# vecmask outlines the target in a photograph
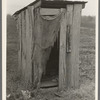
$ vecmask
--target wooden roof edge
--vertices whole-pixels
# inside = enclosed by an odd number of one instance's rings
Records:
[[[47,5],[51,4],[55,4],[53,5],[58,4],[65,4],[63,5],[67,4],[65,5],[70,4],[83,4],[83,8],[82,6],[83,9],[85,7],[85,3],[87,3],[87,1],[48,1],[42,0],[44,1],[40,0],[37,0],[31,3],[25,7],[17,11],[12,15],[15,16],[21,12],[22,11],[26,9],[27,9],[28,6],[31,6],[37,3],[38,1],[39,3],[40,4],[35,7],[36,9],[37,6],[42,5],[40,6],[45,8],[47,7],[48,8],[50,7]],[[51,5],[51,7],[52,7],[52,6]]]
[[[58,0],[54,1],[50,1],[42,0],[42,3],[51,3],[51,2],[59,4],[57,3],[59,3],[72,4],[84,4],[88,2],[89,1],[63,1],[59,0],[58,2]]]
[[[21,12],[22,11],[26,9],[27,9],[28,6],[31,6],[37,3],[38,1],[40,5],[41,4],[41,0],[35,0],[35,1],[31,3],[23,8],[17,11],[12,15],[15,16]],[[36,5],[36,7],[37,7],[37,6]]]
[[[82,8],[84,8],[86,3],[88,2],[86,1],[45,1],[43,0],[41,4],[41,7],[44,8],[65,8],[67,6],[65,5],[72,4],[82,4]]]

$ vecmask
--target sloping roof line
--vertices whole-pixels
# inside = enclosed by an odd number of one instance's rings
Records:
[[[84,4],[88,2],[84,1],[49,1],[41,0],[37,0],[31,3],[25,7],[15,12],[13,15],[17,15],[18,14],[22,11],[26,9],[27,9],[28,6],[31,6],[37,3],[38,1],[40,6],[41,4],[41,7],[46,8],[55,8],[53,7],[58,8],[62,7],[60,6],[64,7],[68,4]]]
[[[31,6],[35,4],[41,0],[35,0],[35,1],[31,3],[23,8],[15,12],[13,15],[19,14],[20,12],[26,9],[27,9],[28,6]]]

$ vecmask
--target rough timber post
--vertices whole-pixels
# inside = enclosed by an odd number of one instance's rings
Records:
[[[67,63],[66,68],[67,66],[66,70],[67,70],[66,74],[67,84],[66,83],[68,89],[71,85],[71,63],[72,65],[71,58],[71,49],[70,51],[71,48],[71,44],[67,44],[71,42],[71,37],[72,33],[71,35],[72,28],[72,24],[73,12],[73,5],[67,5],[66,8],[67,9],[66,14],[67,15],[66,18],[67,22],[66,20],[66,42],[67,40],[66,47],[67,45],[66,50],[67,48],[66,55],[66,65]],[[69,30],[68,28],[69,26]],[[68,48],[69,46],[70,48]]]
[[[61,24],[60,33],[60,44],[59,57],[59,90],[63,90],[67,85],[66,84],[66,13],[63,13],[62,16]],[[64,12],[66,12],[66,9],[60,9]]]
[[[76,4],[72,5],[67,5],[67,24],[70,28],[70,33],[68,33],[67,34],[68,37],[68,34],[70,34],[70,46],[71,52],[67,52],[66,59],[67,67],[66,65],[67,69],[67,77],[66,75],[67,80],[67,84],[68,86],[66,87],[70,88],[74,88],[74,89],[79,87],[79,51],[80,35],[80,26],[81,16],[82,4]]]
[[[72,5],[67,5],[66,8],[66,13],[62,15],[62,18],[60,32],[60,44],[59,61],[59,90],[63,90],[65,88],[78,88],[79,86],[79,46],[80,38],[79,40],[80,36],[80,24],[81,16],[82,4],[74,4]],[[70,52],[67,51],[68,47],[67,41],[69,35],[70,39],[69,41],[70,43],[70,50],[71,48]],[[67,28],[68,26],[69,28],[69,29]],[[71,33],[68,33],[69,32]]]
[[[70,76],[71,79],[71,83],[70,81],[71,87],[76,88],[80,87],[79,86],[79,50],[80,36],[80,28],[81,16],[82,4],[74,4],[73,11],[72,27],[71,32],[71,42],[70,40],[71,44],[71,54],[70,58],[71,64],[70,69],[71,67],[71,73],[70,71],[71,77]]]

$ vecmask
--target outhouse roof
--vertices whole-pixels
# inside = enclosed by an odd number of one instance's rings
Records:
[[[18,14],[22,11],[26,9],[27,9],[28,6],[30,6],[34,5],[38,2],[41,7],[44,8],[64,8],[67,6],[65,5],[72,4],[83,4],[83,8],[84,8],[84,4],[88,2],[84,0],[35,0],[35,1],[31,3],[23,8],[15,12],[13,15],[17,15]]]

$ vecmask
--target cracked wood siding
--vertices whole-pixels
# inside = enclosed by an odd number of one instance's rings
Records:
[[[32,6],[29,7],[25,10],[21,12],[18,16],[19,17],[17,21],[18,25],[16,26],[18,26],[19,36],[19,43],[18,58],[19,64],[18,69],[22,76],[22,82],[25,88],[27,88],[32,85],[32,73],[33,75],[32,70],[32,53],[34,38],[33,40],[33,35],[34,19],[33,11],[34,7]]]
[[[29,80],[32,86],[33,74],[34,69],[32,65],[33,60],[32,62],[33,58],[32,60],[33,51],[34,47],[33,49],[34,45],[34,36],[33,38],[34,34],[34,16],[36,15],[33,14],[34,6],[30,6],[29,5],[28,10],[29,13],[27,14],[30,14],[26,16],[28,17],[29,16],[29,34],[27,32],[27,46],[28,44],[27,49],[27,69],[29,65],[29,71],[28,78],[31,80]],[[26,20],[27,20],[27,19],[26,18]],[[28,30],[27,29],[27,31],[28,31]]]
[[[66,9],[63,9],[62,7],[61,11],[63,11],[62,16],[60,30],[60,44],[59,57],[59,90],[63,90],[67,85],[66,84]]]
[[[31,25],[30,11],[29,9],[26,9],[26,56],[27,54],[26,59],[26,67],[27,65],[26,69],[27,73],[26,71],[26,78],[25,76],[26,80],[28,86],[28,83],[32,82],[31,81],[32,68],[31,59],[31,51],[32,47],[31,49],[32,35],[32,31],[31,27],[30,23]]]
[[[65,88],[78,88],[79,86],[79,50],[80,34],[80,26],[81,16],[82,4],[75,4],[73,5],[67,5],[66,8],[66,13],[62,15],[61,27],[60,32],[60,46],[59,59],[60,57],[59,62],[59,89],[62,90]],[[71,52],[66,52],[66,39],[68,39],[67,26],[68,24],[70,27],[70,38]]]
[[[22,67],[21,65],[22,69],[22,76],[24,85],[26,86],[26,81],[25,83],[26,78],[25,80],[26,74],[26,66],[27,68],[26,63],[26,23],[25,16],[25,12],[24,10],[21,14],[22,18],[22,36],[21,34],[22,37],[21,38],[22,42],[21,40],[22,44],[21,42],[22,46],[21,51],[22,59],[21,57],[22,61]]]
[[[35,9],[31,6],[29,6],[26,10],[26,16],[25,14],[26,18],[26,45],[25,43],[26,47],[26,63],[25,76],[25,80],[27,88],[31,87],[32,85],[32,52],[34,39],[33,38],[33,33],[34,35],[33,30],[33,26],[34,28],[33,24],[34,22],[33,21],[35,20],[32,19],[34,15],[33,14],[33,9]]]
[[[19,40],[18,45],[19,43],[18,54],[18,70],[21,75],[21,14],[18,15],[17,24],[18,35],[19,39],[18,37]]]
[[[25,11],[23,11],[22,14],[22,64],[23,76],[25,77],[26,63],[26,24],[25,15]]]
[[[66,8],[67,9],[66,14],[67,15],[66,18],[67,22],[66,20],[66,29],[68,25],[70,28],[70,32],[67,30],[66,31],[66,42],[68,38],[68,34],[69,34],[70,38],[70,42],[71,42],[72,32],[71,34],[72,29],[72,25],[73,11],[73,5],[67,5]],[[72,87],[71,86],[71,62],[72,64],[71,59],[71,52],[66,52],[66,62],[67,66],[66,64],[67,69],[66,67],[67,71],[66,75],[67,83],[66,81],[67,87],[68,88]],[[68,48],[68,44],[66,44],[67,46]],[[70,46],[71,46],[71,45],[70,44]],[[72,70],[73,70],[73,69],[72,68]],[[69,33],[68,33],[68,32],[69,32]]]
[[[77,88],[79,85],[79,43],[80,25],[80,20],[81,16],[82,4],[76,4],[72,5],[68,5],[67,4],[66,9],[61,9],[66,11],[65,15],[64,12],[62,16],[62,17],[60,33],[60,42],[59,63],[59,89],[62,90],[68,87],[70,87]],[[18,16],[19,41],[19,49],[18,53],[19,57],[19,69],[23,74],[24,80],[24,84],[26,88],[30,85],[31,86],[33,81],[34,84],[34,80],[36,74],[38,78],[38,74],[37,74],[39,69],[38,69],[33,66],[33,69],[32,66],[32,56],[34,56],[34,34],[35,36],[33,29],[34,31],[34,26],[35,16],[33,13],[34,6],[28,6],[26,10],[22,11]],[[70,31],[71,39],[70,37],[71,49],[71,53],[67,53],[66,50],[67,47],[66,47],[67,31],[67,25],[71,26],[70,27]],[[40,39],[41,41],[41,37],[39,34]],[[38,23],[37,21],[36,23]]]
[[[79,86],[79,50],[80,36],[80,26],[81,16],[82,4],[74,4],[73,11],[72,27],[71,30],[71,55],[69,59],[71,63],[70,70],[71,68],[71,71],[70,76],[67,76],[71,78],[71,83],[70,81],[71,87],[76,88],[80,87]]]

